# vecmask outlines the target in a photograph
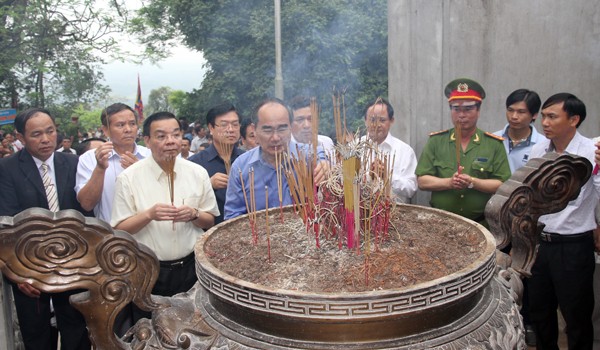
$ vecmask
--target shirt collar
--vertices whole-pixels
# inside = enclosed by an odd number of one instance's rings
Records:
[[[470,141],[471,141],[477,144],[480,144],[482,136],[481,133],[482,133],[480,129],[477,128],[476,131],[471,137]],[[449,141],[455,141],[456,139],[455,135],[454,128],[453,128],[451,133],[450,134]]]
[[[166,178],[166,174],[160,166],[155,160],[153,156],[149,156],[146,160],[150,163],[149,170],[152,175],[152,178],[156,179],[158,182],[163,176]],[[176,177],[180,166],[180,158],[176,157],[175,158],[175,162],[174,171]]]
[[[50,172],[53,172],[54,170],[54,153],[52,153],[49,158],[45,161],[43,161],[37,158],[32,156],[37,168],[40,169],[42,163],[46,163],[48,166]]]
[[[578,153],[578,147],[582,140],[585,139],[577,130],[574,136],[571,140],[566,148],[564,153],[567,154],[572,154],[577,155]],[[548,148],[545,150],[548,152],[554,152],[556,151],[553,143],[550,139],[549,141]]]

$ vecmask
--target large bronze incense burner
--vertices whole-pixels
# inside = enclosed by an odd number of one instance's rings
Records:
[[[485,243],[480,258],[451,275],[404,288],[354,293],[314,293],[272,288],[244,281],[218,270],[207,255],[205,248],[210,241],[220,239],[220,231],[235,222],[225,223],[209,231],[196,245],[197,269],[200,282],[206,293],[197,294],[197,304],[206,316],[205,321],[221,333],[240,343],[251,347],[268,348],[300,348],[313,349],[336,348],[397,348],[417,343],[427,347],[434,347],[447,343],[449,334],[461,333],[467,339],[472,337],[474,329],[484,329],[484,333],[490,333],[490,320],[503,325],[516,343],[518,338],[519,318],[517,313],[511,312],[511,302],[501,306],[494,300],[508,300],[507,292],[492,281],[496,268],[494,238],[482,226],[450,213],[434,209],[402,204],[397,210],[408,212],[411,217],[421,217],[424,225],[433,216],[442,216],[445,222],[462,221],[481,236]],[[234,220],[248,220],[245,216]],[[454,335],[455,340],[462,337]]]
[[[38,208],[28,210],[14,217],[0,217],[0,267],[4,275],[17,282],[27,282],[46,292],[84,289],[88,291],[70,297],[71,301],[85,316],[92,341],[98,349],[419,349],[525,349],[521,319],[518,311],[522,277],[527,275],[535,257],[539,216],[560,210],[576,197],[591,173],[591,164],[583,158],[550,154],[541,159],[533,159],[500,188],[486,208],[486,215],[496,239],[482,226],[449,213],[410,205],[400,205],[398,209],[408,213],[413,220],[426,222],[435,217],[449,224],[453,223],[482,239],[483,243],[476,258],[450,274],[407,286],[360,292],[322,292],[300,291],[263,285],[232,276],[216,268],[205,248],[231,225],[246,219],[241,218],[216,226],[196,243],[198,283],[190,292],[170,298],[149,296],[150,285],[156,277],[158,262],[154,255],[123,232],[115,232],[95,219],[87,219],[72,211],[53,213]],[[153,320],[141,320],[120,340],[112,332],[116,313],[129,301],[153,310]],[[496,250],[496,242],[500,246],[513,242],[512,258]]]

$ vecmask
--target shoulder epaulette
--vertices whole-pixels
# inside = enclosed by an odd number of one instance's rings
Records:
[[[443,134],[448,132],[449,130],[450,129],[445,129],[447,130],[444,130],[433,132],[429,134],[430,138],[432,136]]]
[[[494,134],[489,132],[485,132],[484,134],[489,137],[495,139],[499,141],[504,141],[504,137],[500,136]]]

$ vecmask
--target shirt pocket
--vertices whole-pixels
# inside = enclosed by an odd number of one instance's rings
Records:
[[[477,178],[486,179],[490,178],[494,170],[493,165],[490,158],[484,157],[477,157],[471,165],[471,175]]]
[[[455,163],[444,159],[435,159],[433,162],[433,166],[436,172],[435,176],[442,177],[450,177],[457,171]]]
[[[194,208],[200,209],[201,199],[201,197],[197,196],[191,196],[183,199],[183,204],[188,206]]]

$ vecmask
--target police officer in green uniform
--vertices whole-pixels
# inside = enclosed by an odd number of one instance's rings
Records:
[[[421,155],[415,172],[417,176],[420,190],[432,191],[430,203],[432,207],[449,211],[478,222],[486,226],[484,211],[487,202],[500,185],[510,177],[511,173],[503,143],[503,138],[478,129],[476,125],[480,114],[481,103],[485,96],[485,92],[481,85],[470,79],[461,78],[450,82],[445,89],[445,94],[448,99],[454,128],[448,130],[432,133]]]

